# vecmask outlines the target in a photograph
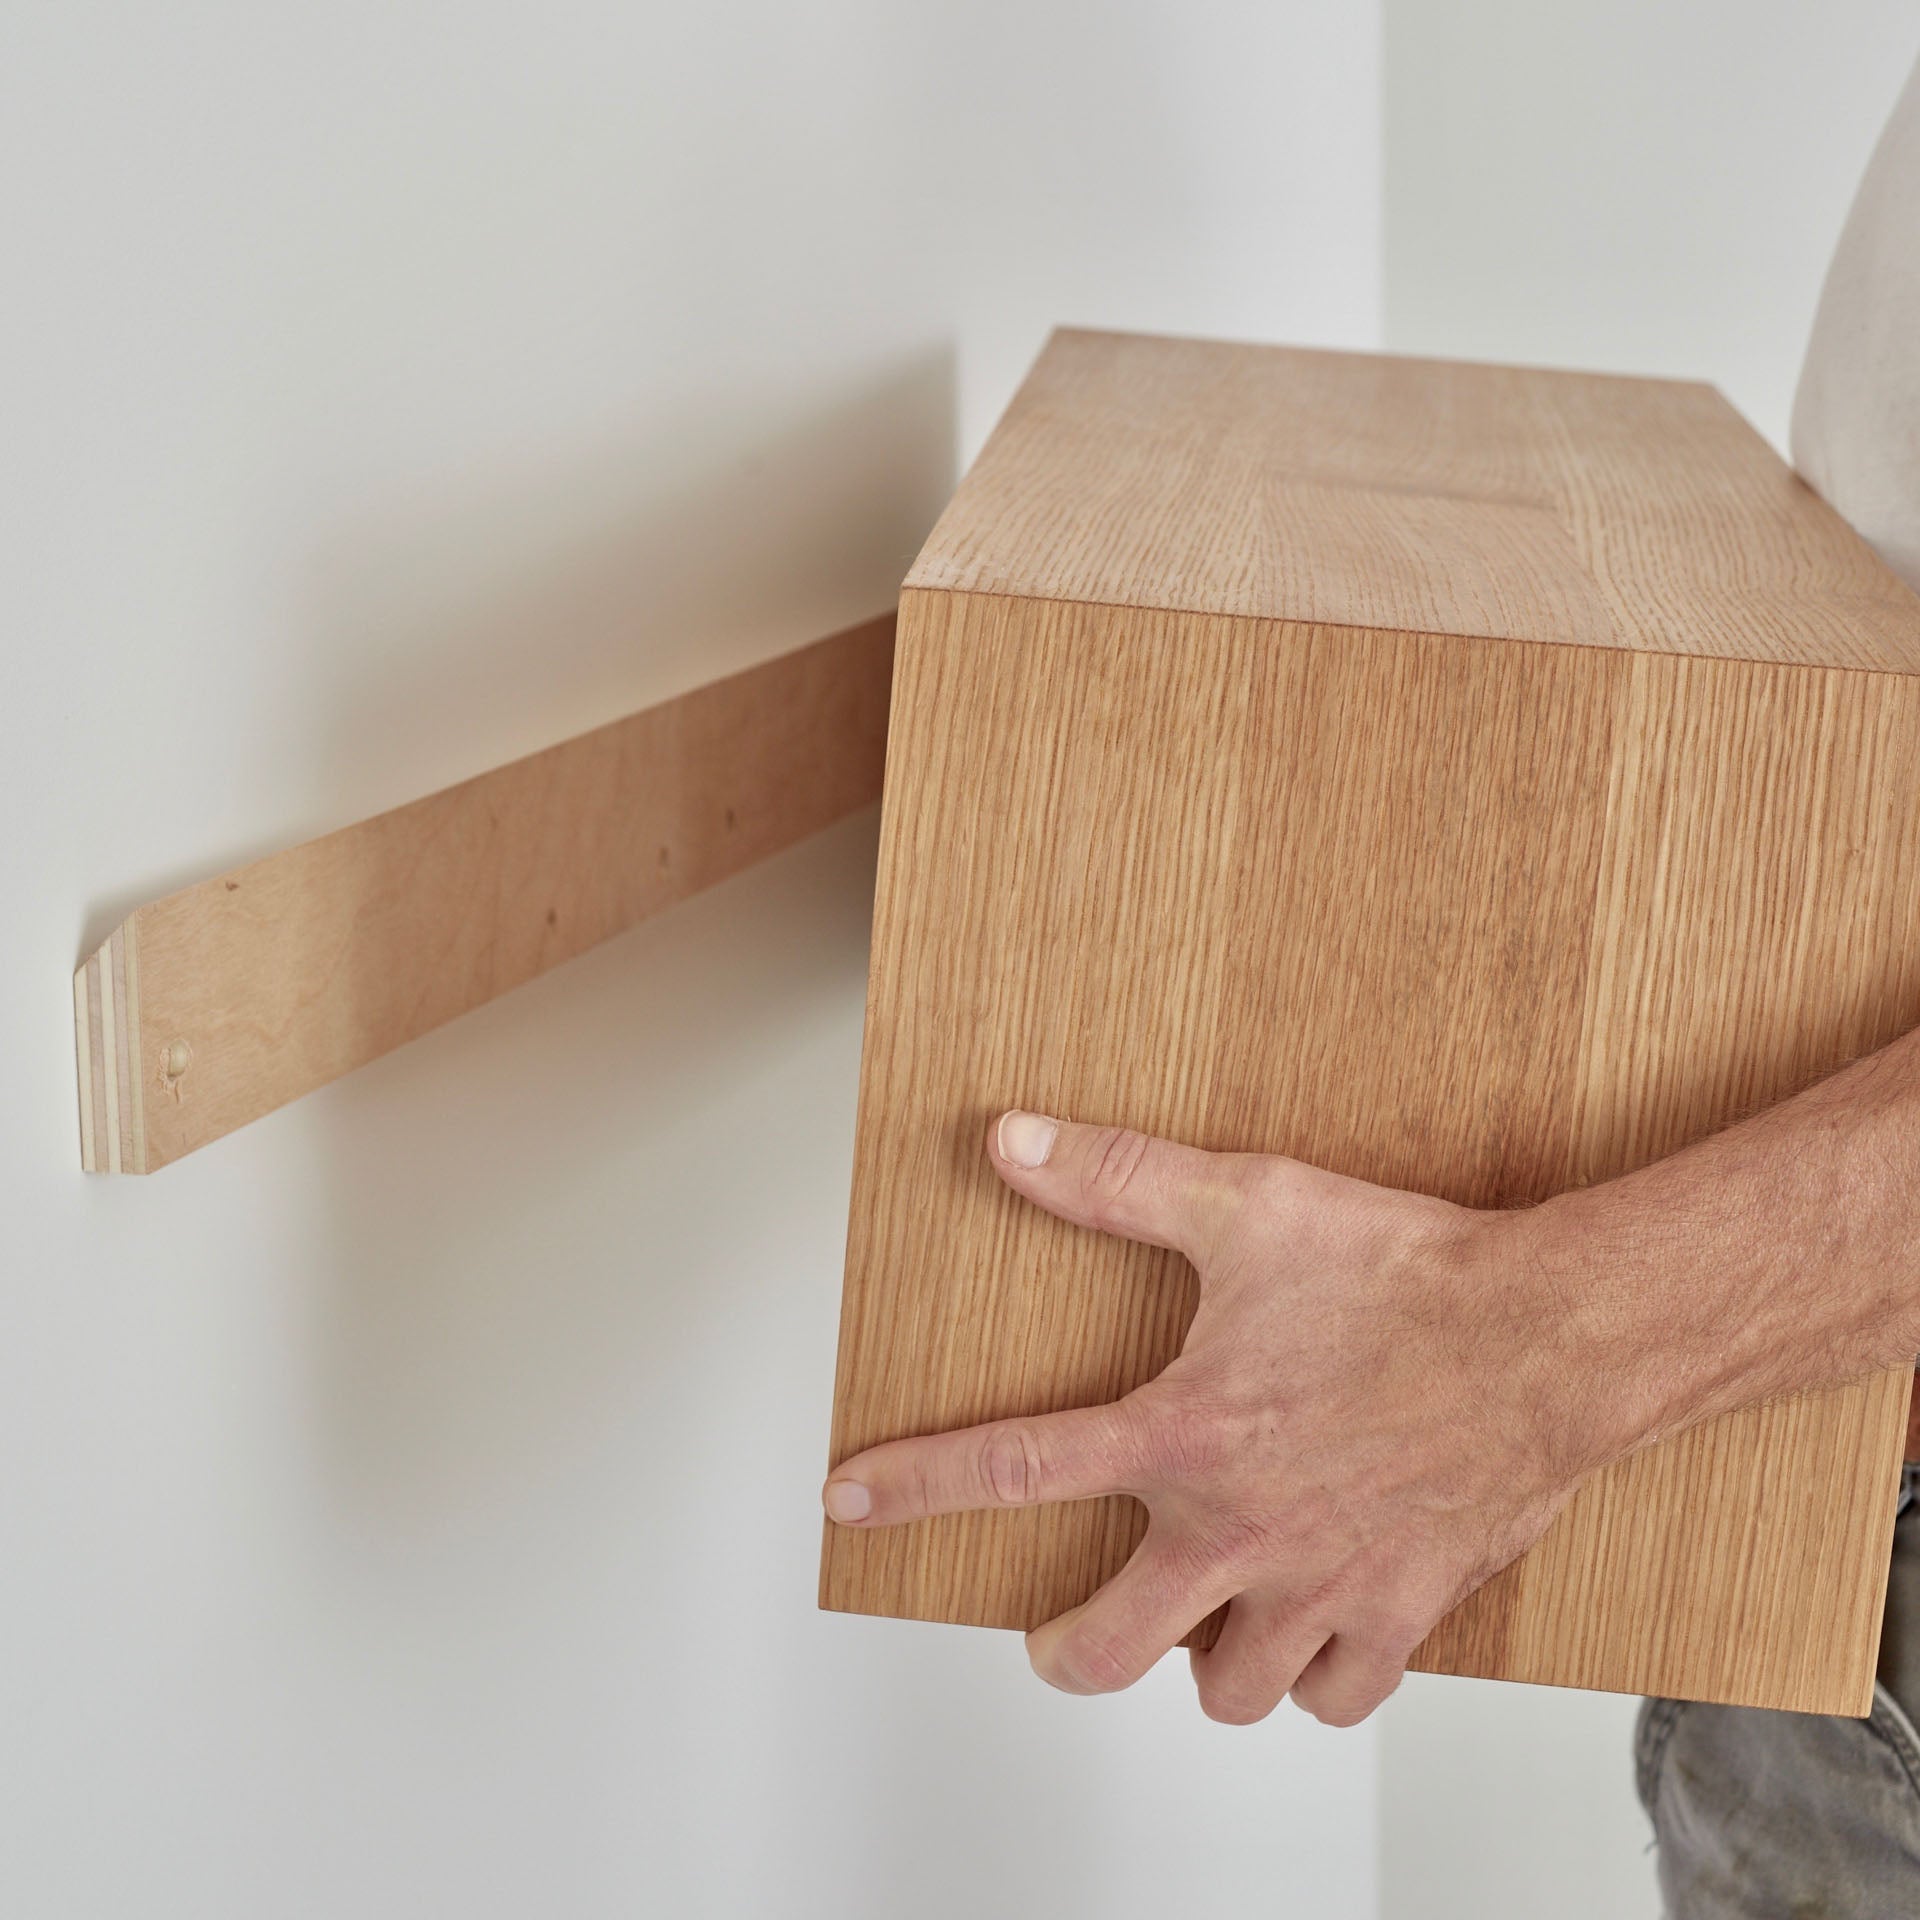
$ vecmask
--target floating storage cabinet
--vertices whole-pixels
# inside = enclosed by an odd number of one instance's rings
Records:
[[[1920,605],[1709,387],[1695,385],[1075,332],[1055,336],[922,552],[901,603],[832,1449],[1120,1396],[1176,1355],[1193,1301],[1179,1256],[1068,1227],[1003,1189],[983,1152],[990,1117],[1009,1105],[1140,1127],[1213,1148],[1270,1150],[1481,1207],[1521,1204],[1637,1167],[1920,1023]],[[1536,1548],[1441,1623],[1415,1662],[1430,1670],[1854,1714],[1869,1707],[1909,1376],[1904,1370],[1721,1419],[1634,1456],[1588,1483]],[[822,1603],[861,1612],[1026,1629],[1083,1600],[1126,1561],[1144,1517],[1118,1499],[826,1534]]]

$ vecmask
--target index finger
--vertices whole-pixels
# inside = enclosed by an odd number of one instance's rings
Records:
[[[1143,1479],[1144,1451],[1136,1413],[1125,1400],[1101,1406],[997,1421],[945,1433],[883,1443],[853,1457],[831,1471],[822,1494],[828,1516],[843,1525],[890,1525],[939,1514],[991,1508],[1010,1508],[1139,1491]]]

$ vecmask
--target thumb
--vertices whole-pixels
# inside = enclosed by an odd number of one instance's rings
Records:
[[[1127,1238],[1180,1251],[1199,1266],[1238,1207],[1240,1155],[1213,1153],[1120,1127],[1081,1124],[1017,1110],[1002,1114],[993,1131],[990,1152],[995,1169],[1008,1186],[1063,1219]]]

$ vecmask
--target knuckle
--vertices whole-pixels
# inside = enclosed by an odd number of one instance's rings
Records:
[[[1108,1210],[1129,1192],[1146,1158],[1150,1142],[1147,1135],[1132,1129],[1110,1127],[1098,1129],[1084,1161],[1082,1180],[1086,1198],[1096,1210]]]
[[[1368,1718],[1396,1689],[1405,1672],[1396,1656],[1381,1655],[1370,1660],[1368,1672],[1312,1678],[1292,1689],[1295,1703],[1324,1725],[1341,1728],[1356,1726]]]
[[[1042,1452],[1037,1435],[1027,1422],[1009,1421],[994,1428],[988,1433],[981,1457],[981,1475],[993,1499],[1004,1506],[1034,1505],[1041,1499],[1044,1476]]]
[[[1402,1593],[1392,1596],[1364,1636],[1381,1656],[1404,1662],[1464,1594],[1458,1583],[1450,1579],[1416,1576]]]
[[[934,1511],[938,1505],[939,1486],[926,1458],[921,1452],[914,1450],[906,1453],[897,1471],[908,1511],[918,1513]]]
[[[1240,1164],[1245,1203],[1261,1221],[1271,1227],[1288,1227],[1298,1220],[1311,1199],[1305,1169],[1293,1161],[1267,1156],[1244,1156]]]
[[[1070,1635],[1057,1648],[1053,1664],[1055,1672],[1080,1691],[1091,1693],[1108,1693],[1120,1691],[1131,1685],[1135,1675],[1122,1649],[1114,1643],[1094,1636]]]
[[[1348,1608],[1338,1630],[1342,1646],[1363,1657],[1369,1670],[1383,1671],[1389,1665],[1402,1662],[1426,1631],[1416,1619],[1416,1608],[1406,1597],[1387,1598],[1371,1608]]]

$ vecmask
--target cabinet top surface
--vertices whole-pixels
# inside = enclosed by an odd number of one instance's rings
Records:
[[[905,586],[1230,614],[1316,623],[1920,674],[1920,601],[1711,387],[1693,383],[1065,329],[1054,334],[923,548]]]

